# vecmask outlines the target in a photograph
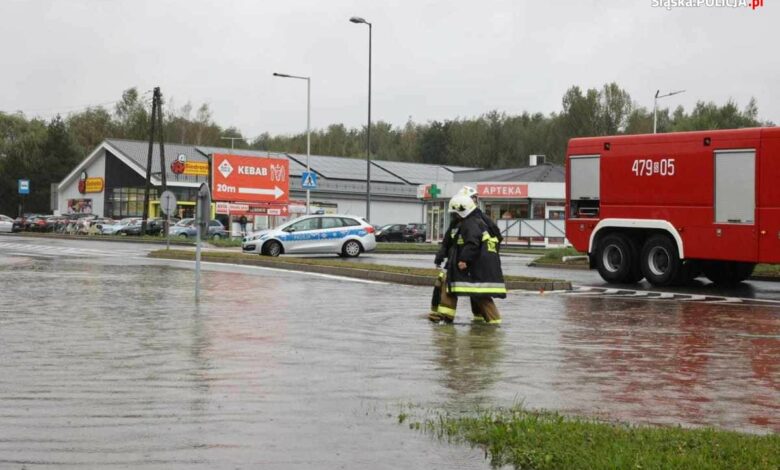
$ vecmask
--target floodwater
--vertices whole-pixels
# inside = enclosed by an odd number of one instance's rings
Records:
[[[544,408],[632,422],[714,426],[757,433],[780,432],[780,313],[776,307],[616,298],[600,295],[523,293],[498,302],[506,320],[502,328],[469,325],[468,311],[455,326],[433,326],[424,319],[431,290],[269,270],[206,265],[201,303],[193,302],[193,273],[186,263],[153,262],[7,256],[0,254],[0,467],[31,468],[488,468],[481,451],[437,442],[398,423],[398,415],[405,406],[467,411],[479,406],[508,406],[520,402],[531,408]]]

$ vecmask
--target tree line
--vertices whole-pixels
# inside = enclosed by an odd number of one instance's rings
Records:
[[[577,86],[570,87],[562,96],[561,111],[548,114],[524,112],[517,116],[493,110],[476,117],[417,123],[410,120],[401,127],[380,120],[371,125],[371,155],[378,159],[486,168],[506,168],[527,166],[529,154],[545,154],[548,162],[563,163],[567,141],[572,137],[623,134],[651,133],[653,128],[653,111],[636,104],[627,92],[613,82],[598,88],[583,89]],[[152,96],[130,87],[112,109],[96,106],[48,120],[27,117],[21,113],[0,113],[0,214],[16,215],[18,202],[17,183],[18,178],[31,179],[32,192],[25,200],[25,211],[50,212],[50,185],[59,182],[105,138],[148,140]],[[195,107],[189,102],[179,107],[171,100],[164,104],[163,134],[166,142],[221,147],[228,146],[223,137],[240,137],[235,142],[236,148],[298,153],[306,152],[306,134],[278,135],[264,134],[246,139],[236,127],[223,127],[215,123],[208,103]],[[765,126],[774,124],[759,120],[757,102],[753,99],[742,109],[733,100],[721,105],[712,102],[698,102],[690,112],[680,106],[673,110],[662,108],[657,113],[657,132],[668,132]],[[363,158],[366,150],[366,127],[348,128],[342,124],[331,124],[325,128],[313,130],[311,134],[312,154]]]

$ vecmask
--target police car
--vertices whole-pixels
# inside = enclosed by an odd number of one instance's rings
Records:
[[[313,215],[301,217],[288,222],[274,229],[264,230],[250,234],[242,240],[242,250],[246,252],[254,252],[262,255],[277,256],[281,254],[308,253],[334,253],[346,257],[358,257],[360,253],[373,251],[376,247],[375,231],[374,227],[361,218],[347,215]]]

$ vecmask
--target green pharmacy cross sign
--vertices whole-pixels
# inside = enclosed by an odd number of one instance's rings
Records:
[[[438,188],[436,184],[431,184],[429,189],[429,193],[431,198],[436,199],[441,193],[441,189]]]

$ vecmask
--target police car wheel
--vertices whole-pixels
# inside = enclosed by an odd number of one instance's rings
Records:
[[[263,251],[266,255],[274,257],[278,257],[281,253],[282,247],[280,243],[276,241],[271,241],[263,246]]]
[[[342,252],[344,256],[349,257],[358,257],[362,249],[360,243],[354,240],[349,240],[343,245]]]

